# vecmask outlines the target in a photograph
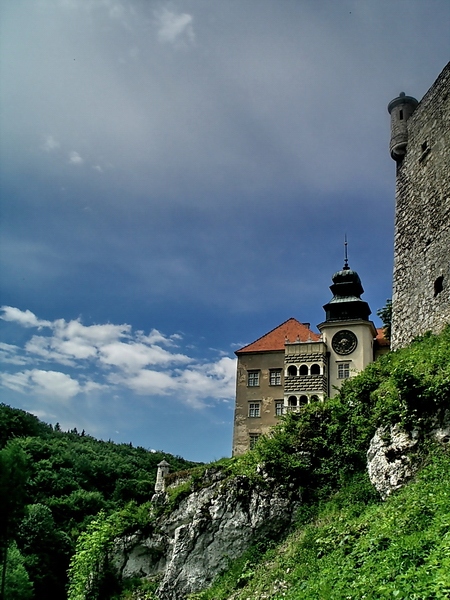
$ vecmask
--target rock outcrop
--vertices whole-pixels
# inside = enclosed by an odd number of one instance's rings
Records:
[[[370,480],[384,500],[395,491],[399,489],[413,477],[420,467],[420,461],[413,455],[418,446],[419,438],[428,438],[442,445],[450,444],[450,409],[440,414],[435,415],[421,431],[415,430],[409,433],[401,429],[398,424],[391,426],[381,427],[377,429],[371,441],[367,455],[367,467]]]
[[[370,480],[383,499],[387,498],[392,492],[402,487],[416,473],[416,466],[410,455],[418,443],[418,435],[416,431],[410,434],[400,429],[398,425],[383,427],[378,428],[370,443],[369,449],[367,453],[367,467]]]
[[[272,539],[279,537],[285,532],[291,521],[294,508],[298,505],[299,498],[295,490],[283,487],[267,478],[259,483],[250,482],[246,476],[239,476],[226,479],[222,472],[215,470],[206,474],[208,481],[203,483],[197,491],[193,491],[169,514],[157,518],[152,535],[147,536],[137,533],[117,541],[112,557],[112,563],[122,578],[152,576],[158,575],[162,578],[156,595],[162,600],[180,600],[189,594],[206,587],[216,575],[225,569],[231,560],[243,554],[250,545],[268,537]]]

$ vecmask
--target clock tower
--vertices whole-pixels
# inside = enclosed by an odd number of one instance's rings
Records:
[[[368,303],[361,299],[364,290],[357,272],[351,270],[346,256],[343,269],[334,274],[332,278],[333,284],[329,287],[334,297],[323,307],[326,314],[326,320],[317,326],[329,351],[328,374],[329,396],[333,397],[344,380],[358,373],[374,360],[374,341],[377,335],[375,325],[368,319],[371,312]]]

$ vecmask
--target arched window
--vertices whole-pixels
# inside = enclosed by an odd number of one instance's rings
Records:
[[[291,376],[297,376],[297,367],[294,365],[290,365],[288,368],[288,375]]]
[[[297,397],[295,396],[290,396],[288,399],[288,405],[294,407],[298,406],[297,405]]]
[[[317,402],[319,401],[319,397],[316,395],[312,395],[310,399],[310,403]]]
[[[302,405],[306,405],[308,402],[308,397],[305,395],[301,395],[299,399],[299,404]]]
[[[299,375],[302,376],[307,376],[309,373],[308,366],[306,365],[301,365],[299,371]]]
[[[313,364],[311,367],[311,375],[320,375],[320,365],[318,364]]]

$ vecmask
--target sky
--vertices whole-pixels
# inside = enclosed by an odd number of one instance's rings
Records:
[[[67,430],[76,428],[96,437],[169,452],[191,460],[208,461],[230,455],[235,387],[235,350],[251,342],[292,316],[315,327],[323,320],[332,274],[343,267],[345,234],[348,238],[349,263],[360,275],[376,326],[381,326],[375,312],[391,297],[395,198],[395,164],[390,157],[388,102],[402,92],[420,99],[439,75],[450,57],[450,2],[444,0],[139,0],[17,0],[1,3],[0,90],[0,177],[1,223],[0,344],[2,401]]]

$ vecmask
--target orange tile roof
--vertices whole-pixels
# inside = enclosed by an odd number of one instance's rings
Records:
[[[377,335],[375,339],[378,345],[381,346],[390,346],[390,341],[385,337],[384,330],[383,328],[377,328]]]
[[[301,323],[294,318],[291,318],[250,344],[236,351],[236,355],[247,353],[271,351],[280,351],[284,350],[286,338],[289,342],[294,342],[298,339],[303,342],[312,341],[319,341],[320,335],[310,330],[309,325]]]

